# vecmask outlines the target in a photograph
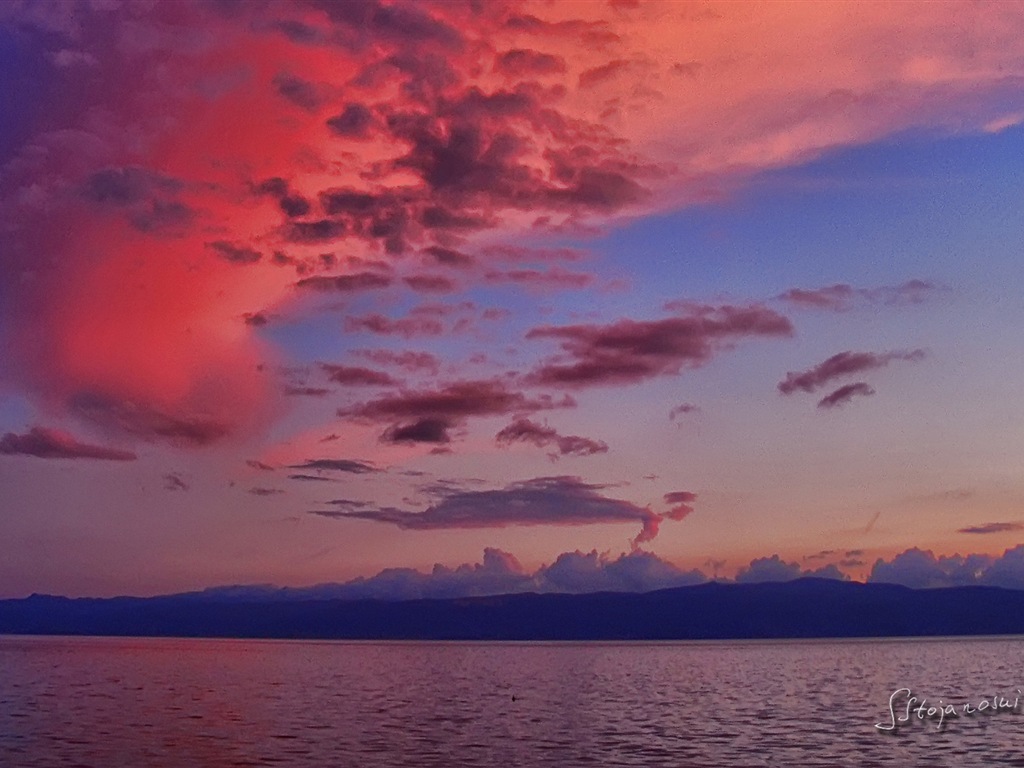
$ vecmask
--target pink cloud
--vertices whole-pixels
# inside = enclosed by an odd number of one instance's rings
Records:
[[[485,262],[478,274],[504,270],[484,244],[510,240],[535,226],[570,233],[698,200],[760,172],[920,126],[962,132],[999,124],[1024,107],[1008,84],[1023,75],[1024,14],[973,3],[828,7],[810,15],[796,7],[728,8],[699,20],[685,4],[646,4],[626,12],[605,4],[481,5],[470,15],[461,4],[366,3],[314,4],[241,3],[227,14],[219,4],[157,4],[148,9],[53,13],[29,3],[10,10],[11,19],[40,50],[56,51],[55,87],[80,96],[48,101],[37,132],[9,150],[0,181],[4,339],[12,384],[42,406],[68,411],[141,436],[194,446],[263,428],[275,417],[278,388],[258,368],[278,351],[237,320],[255,307],[271,309],[294,299],[296,278],[303,289],[345,294],[387,289],[395,278],[367,267],[321,259],[325,245],[372,261],[421,252],[448,266]],[[571,384],[634,381],[699,364],[743,333],[706,338],[690,352],[614,351],[601,344],[628,330],[622,326],[553,331],[565,354],[535,372],[540,379]],[[414,328],[384,325],[385,332],[414,335]],[[94,88],[77,88],[85,64]],[[765,91],[764,72],[773,72],[771,93]]]

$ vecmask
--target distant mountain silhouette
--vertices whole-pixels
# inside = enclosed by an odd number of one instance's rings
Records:
[[[919,590],[898,586],[806,578],[784,583],[734,584],[711,583],[644,593],[520,594],[469,598],[407,601],[274,599],[280,592],[267,588],[209,590],[204,592],[148,598],[75,599],[35,595],[22,599],[0,601],[0,633],[21,634],[406,640],[632,640],[820,638],[1024,634],[1024,591],[980,586]]]

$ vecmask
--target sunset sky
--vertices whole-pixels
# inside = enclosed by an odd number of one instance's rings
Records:
[[[484,549],[510,554],[529,572],[577,550],[607,562],[644,550],[679,568],[732,578],[753,560],[775,555],[808,571],[831,565],[860,580],[904,550],[998,556],[1024,541],[1024,237],[1024,6],[1015,3],[381,2],[377,1],[22,2],[0,4],[0,598],[43,592],[77,595],[153,594],[225,584],[341,582],[387,569],[480,563]]]

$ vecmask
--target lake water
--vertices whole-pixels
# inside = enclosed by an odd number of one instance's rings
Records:
[[[0,638],[0,766],[329,766],[427,768],[487,766],[801,766],[1024,765],[1024,639],[625,644],[360,643],[94,638]],[[940,731],[937,718],[912,720],[892,734],[874,726],[891,723],[889,697],[902,686],[933,702],[976,705],[993,695],[1023,699],[1017,709],[947,718]],[[905,697],[897,700],[897,716],[905,715]]]

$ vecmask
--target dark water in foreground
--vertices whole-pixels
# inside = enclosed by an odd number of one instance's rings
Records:
[[[1024,639],[749,643],[598,644],[341,643],[257,641],[0,637],[0,766],[343,766],[404,768],[482,766],[763,766],[1024,765]],[[889,723],[889,696],[904,685],[931,701],[976,705],[987,696],[1022,697],[1017,710],[948,718],[940,731],[936,719],[914,719],[894,735],[877,730],[874,723]]]

